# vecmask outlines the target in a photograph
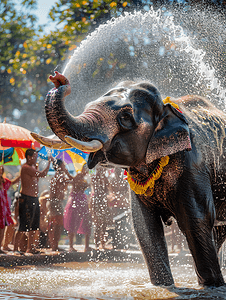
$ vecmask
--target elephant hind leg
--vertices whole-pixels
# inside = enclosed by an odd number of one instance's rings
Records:
[[[220,226],[214,226],[213,231],[214,237],[217,253],[218,253],[220,249],[226,238],[226,225],[222,225]]]

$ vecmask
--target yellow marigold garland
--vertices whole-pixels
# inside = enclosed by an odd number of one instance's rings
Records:
[[[161,158],[158,164],[147,180],[143,182],[138,181],[135,179],[127,172],[127,180],[130,185],[130,188],[137,194],[143,194],[146,196],[152,196],[154,191],[154,185],[155,181],[159,179],[162,173],[164,167],[168,164],[169,160],[169,156],[166,156]],[[149,191],[146,190],[150,189],[149,190]]]

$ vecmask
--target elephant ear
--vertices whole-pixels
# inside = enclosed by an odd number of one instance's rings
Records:
[[[187,150],[191,150],[191,143],[189,133],[188,123],[184,115],[175,108],[169,104],[164,105],[164,110],[163,117],[158,124],[150,141],[149,142],[146,155],[146,163],[150,163],[159,158],[166,156],[171,155],[180,151]]]

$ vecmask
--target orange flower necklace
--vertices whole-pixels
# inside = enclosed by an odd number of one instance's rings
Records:
[[[159,179],[160,178],[163,171],[163,168],[168,164],[169,160],[169,156],[166,156],[161,158],[158,164],[149,177],[149,178],[142,182],[135,179],[127,172],[127,180],[130,185],[131,190],[132,190],[137,194],[143,194],[146,196],[152,196],[154,191],[154,187],[155,181]]]

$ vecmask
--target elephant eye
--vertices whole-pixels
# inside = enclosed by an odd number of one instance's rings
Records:
[[[118,117],[118,120],[119,124],[123,129],[127,130],[132,129],[135,125],[135,121],[131,113],[127,112],[121,112]]]

